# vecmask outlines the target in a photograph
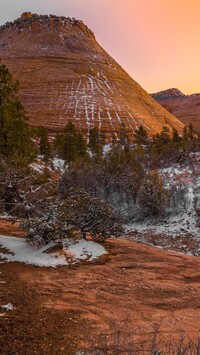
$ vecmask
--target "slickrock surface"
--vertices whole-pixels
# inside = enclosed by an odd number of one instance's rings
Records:
[[[56,268],[42,268],[16,263],[9,263],[1,264],[0,287],[1,304],[12,303],[13,311],[1,312],[0,342],[2,354],[65,354],[72,355],[83,346],[87,346],[91,339],[96,343],[99,334],[108,334],[116,329],[127,327],[126,336],[130,331],[131,336],[139,334],[143,336],[137,338],[138,345],[144,343],[147,335],[151,336],[156,328],[159,340],[168,339],[172,337],[178,338],[185,333],[192,338],[199,336],[200,322],[200,275],[199,270],[200,258],[169,252],[124,239],[110,239],[104,244],[109,253],[94,263],[83,262],[78,265],[65,266]],[[10,224],[10,234],[12,234],[12,228]]]
[[[94,35],[82,21],[63,17],[40,15],[26,13],[12,23],[8,23],[0,28],[0,58],[8,67],[15,78],[19,79],[21,86],[20,97],[26,109],[32,125],[44,125],[54,132],[63,129],[68,119],[72,119],[78,128],[87,136],[89,129],[95,126],[106,133],[107,137],[112,137],[113,133],[118,137],[122,121],[124,122],[127,130],[132,138],[135,127],[142,125],[151,133],[159,132],[165,126],[174,127],[180,131],[183,126],[176,118],[165,110],[124,71],[105,51],[97,42]]]
[[[152,93],[152,97],[166,109],[180,120],[188,126],[191,122],[196,132],[200,133],[200,93],[196,94],[189,95],[185,95],[177,89],[170,89],[153,94]]]

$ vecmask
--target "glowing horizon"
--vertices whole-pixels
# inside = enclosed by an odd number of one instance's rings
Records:
[[[41,4],[36,4],[34,0],[30,0],[27,7],[27,0],[21,0],[16,4],[16,0],[7,0],[2,10],[1,8],[0,21],[1,24],[19,17],[22,12],[28,11],[45,14],[54,13],[52,14],[74,17],[83,21],[95,34],[97,40],[100,44],[130,75],[134,79],[147,91],[151,93],[175,87],[187,94],[200,93],[200,23],[199,19],[200,13],[200,4],[199,0],[183,0],[180,2],[176,0],[115,0],[114,5],[112,0],[76,0],[43,0]]]

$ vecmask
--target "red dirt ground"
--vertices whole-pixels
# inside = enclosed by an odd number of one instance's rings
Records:
[[[1,339],[0,354],[71,354],[76,354],[76,350],[87,345],[87,341],[92,338],[95,342],[99,334],[111,332],[114,323],[118,327],[128,324],[129,332],[152,332],[155,326],[159,326],[159,333],[163,338],[171,334],[179,335],[185,332],[192,337],[199,334],[200,324],[200,258],[172,253],[131,241],[120,239],[110,239],[105,244],[109,254],[95,263],[82,263],[75,266],[52,268],[42,268],[16,263],[10,263],[0,264],[1,268],[0,280],[5,282],[0,284],[1,305],[10,302],[14,305],[14,311],[6,312],[0,317],[1,331]],[[12,227],[7,226],[6,234],[11,234]],[[4,233],[0,229],[0,234]]]

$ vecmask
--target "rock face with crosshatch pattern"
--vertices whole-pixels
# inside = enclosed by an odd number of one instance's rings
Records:
[[[186,125],[192,124],[196,132],[200,133],[200,93],[189,95],[183,94],[180,90],[173,88],[174,89],[169,89],[153,94],[152,93],[152,97],[166,109],[175,116]]]
[[[130,138],[133,137],[134,129],[140,125],[144,126],[150,134],[160,132],[163,126],[174,127],[181,132],[183,125],[176,118],[164,109],[108,55],[105,51],[97,42],[94,35],[83,22],[74,19],[49,15],[38,15],[27,12],[14,22],[8,23],[0,27],[0,59],[7,65],[13,76],[20,81],[20,98],[25,107],[31,125],[44,125],[53,132],[62,130],[68,120],[72,119],[75,124],[86,136],[90,128],[96,126],[105,133],[109,140],[113,135],[119,137],[120,128],[123,121]]]

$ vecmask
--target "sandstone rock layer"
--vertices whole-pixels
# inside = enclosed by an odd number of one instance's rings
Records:
[[[169,90],[162,91],[152,95],[152,97],[166,109],[175,116],[186,125],[192,124],[196,132],[200,133],[200,94],[185,95],[177,89],[167,89]]]
[[[97,42],[93,34],[82,21],[63,17],[49,16],[43,16],[29,13],[23,15],[18,19],[1,27],[0,32],[0,57],[10,70],[14,77],[20,81],[20,97],[26,109],[31,125],[44,125],[54,132],[63,129],[69,119],[73,120],[77,127],[86,135],[92,127],[96,126],[110,138],[114,133],[118,138],[122,121],[125,125],[128,133],[132,138],[135,128],[142,124],[151,135],[160,131],[163,126],[174,127],[181,132],[183,125],[176,118],[165,110],[122,69],[105,51]]]

